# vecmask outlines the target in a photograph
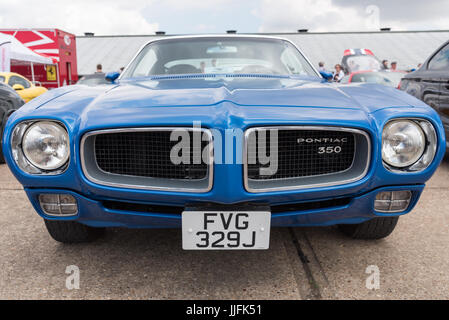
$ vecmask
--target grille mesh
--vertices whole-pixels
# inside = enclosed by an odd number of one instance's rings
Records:
[[[248,142],[248,178],[255,180],[265,180],[282,179],[303,177],[320,175],[340,172],[349,169],[353,162],[355,154],[355,138],[353,133],[341,131],[313,130],[278,130],[278,157],[273,158],[277,165],[277,170],[274,174],[268,175],[261,175],[260,168],[268,168],[270,164],[261,164],[258,156],[258,143],[260,134],[257,130],[250,134]],[[333,147],[341,147],[341,152],[324,153],[320,153],[320,147]],[[270,156],[270,144],[275,142],[270,141],[270,134],[267,129],[266,136],[266,154]],[[299,139],[306,139],[310,142],[304,142]],[[342,143],[342,138],[346,141]],[[334,139],[331,143],[330,139]]]
[[[190,164],[174,164],[170,158],[170,151],[179,141],[170,141],[170,137],[171,131],[139,131],[137,132],[126,132],[99,134],[95,138],[95,154],[98,167],[105,172],[114,174],[144,177],[191,180],[199,180],[207,177],[208,165],[201,160],[201,164],[193,164],[193,152],[198,152],[201,156],[201,151],[207,146],[208,141],[201,141],[201,150],[193,150],[193,134],[189,130],[190,142],[189,154]]]

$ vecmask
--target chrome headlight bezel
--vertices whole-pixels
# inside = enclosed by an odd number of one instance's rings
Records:
[[[21,122],[14,127],[11,136],[11,145],[12,157],[19,168],[26,173],[34,175],[57,175],[66,171],[71,158],[70,141],[70,137],[66,126],[60,121],[49,119],[41,119],[35,120]],[[26,156],[22,147],[23,140],[25,135],[32,126],[39,123],[52,123],[62,128],[67,135],[68,141],[67,155],[61,165],[52,169],[46,169],[40,168],[32,163]]]
[[[394,118],[385,123],[382,131],[381,154],[382,162],[384,167],[388,170],[397,173],[402,173],[419,172],[425,170],[431,164],[435,157],[437,150],[437,145],[438,141],[436,132],[435,128],[431,122],[427,120],[419,118]],[[390,124],[394,122],[399,122],[404,121],[413,122],[421,131],[424,135],[425,142],[423,150],[420,156],[418,156],[416,161],[405,166],[394,166],[387,163],[384,158],[383,153],[383,147],[384,145],[383,136],[385,128]]]

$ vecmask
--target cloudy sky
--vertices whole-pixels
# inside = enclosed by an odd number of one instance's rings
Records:
[[[130,34],[150,34],[157,30],[163,30],[170,34],[203,33],[220,33],[230,29],[251,33],[258,32],[293,32],[303,28],[318,32],[335,31],[375,30],[381,27],[390,27],[394,30],[416,30],[449,29],[449,0],[443,0],[270,0],[96,0],[28,0],[14,1],[0,0],[0,28],[59,28],[78,35],[88,32],[93,32],[97,35]]]

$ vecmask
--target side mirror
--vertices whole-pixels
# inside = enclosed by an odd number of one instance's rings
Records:
[[[105,77],[106,80],[112,83],[114,83],[116,79],[120,76],[120,73],[118,72],[109,72],[111,73],[107,73]]]
[[[331,81],[333,78],[333,74],[330,72],[323,71],[319,71],[320,75],[325,79],[328,81]]]
[[[25,89],[23,85],[19,84],[14,84],[12,88],[17,91],[23,90]]]

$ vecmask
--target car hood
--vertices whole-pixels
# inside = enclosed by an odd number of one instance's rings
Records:
[[[250,77],[220,77],[206,78],[196,77],[186,78],[173,76],[129,81],[122,81],[118,84],[98,87],[72,86],[54,90],[40,97],[39,105],[31,103],[26,105],[27,109],[33,108],[39,109],[39,113],[53,115],[64,111],[65,117],[80,118],[83,126],[91,128],[104,126],[106,124],[114,125],[132,123],[156,123],[163,120],[183,119],[189,121],[205,118],[212,122],[219,117],[225,118],[234,116],[243,119],[281,119],[294,121],[304,119],[317,119],[321,116],[328,118],[346,117],[347,119],[366,120],[371,113],[383,108],[421,106],[423,103],[405,93],[395,89],[373,84],[342,85],[324,82],[311,78],[273,77],[254,76]]]
[[[119,85],[101,87],[90,90],[83,86],[71,86],[67,95],[67,89],[63,92],[64,96],[61,100],[65,102],[74,99],[92,98],[92,103],[87,107],[97,109],[126,108],[130,106],[137,107],[189,106],[212,105],[225,101],[229,101],[239,105],[294,106],[349,108],[358,109],[363,108],[370,109],[397,106],[413,106],[417,102],[397,90],[371,84],[342,85],[322,82],[313,78],[299,79],[284,77],[257,77],[241,78],[237,77],[229,78],[178,78],[163,77],[145,80],[129,81],[122,81]]]

